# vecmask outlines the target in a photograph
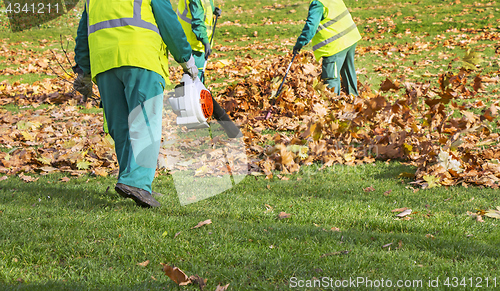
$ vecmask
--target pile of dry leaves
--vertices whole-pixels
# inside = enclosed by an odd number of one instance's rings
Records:
[[[68,104],[61,106],[52,105],[44,109],[33,109],[17,112],[0,109],[0,142],[8,151],[0,151],[0,173],[13,174],[36,171],[43,174],[62,171],[71,173],[73,175],[80,175],[87,172],[91,172],[97,175],[104,176],[117,170],[116,157],[114,153],[114,142],[110,137],[103,134],[103,124],[102,115],[80,113],[76,105],[75,99],[72,105]]]
[[[292,66],[286,86],[276,102],[271,119],[265,120],[266,111],[270,106],[270,97],[274,95],[281,81],[275,76],[282,76],[289,62],[288,58],[278,58],[260,63],[247,60],[248,64],[242,63],[235,65],[247,71],[244,80],[226,87],[221,93],[224,106],[243,127],[246,141],[254,161],[269,177],[274,169],[284,173],[299,172],[300,166],[318,162],[328,166],[337,163],[351,165],[373,162],[377,159],[396,159],[405,161],[418,168],[415,174],[416,182],[424,187],[432,187],[440,185],[473,184],[497,188],[500,184],[500,158],[499,135],[492,131],[498,124],[499,101],[486,99],[485,90],[489,84],[498,83],[498,77],[472,76],[467,71],[451,72],[439,76],[439,87],[433,87],[428,83],[394,82],[386,78],[377,92],[360,83],[360,97],[354,97],[343,95],[337,96],[318,81],[319,69],[310,53],[303,53]],[[280,133],[266,134],[270,129]]]
[[[488,92],[488,85],[499,83],[498,72],[489,76],[474,75],[465,70],[438,75],[438,85],[386,79],[376,91],[365,84],[359,84],[360,97],[334,94],[319,81],[320,67],[309,51],[300,54],[292,65],[285,87],[273,107],[270,97],[275,95],[290,59],[289,57],[272,56],[260,60],[249,57],[242,58],[236,57],[234,61],[219,60],[208,65],[209,75],[214,79],[223,77],[227,81],[209,86],[218,92],[217,99],[237,123],[241,125],[250,160],[250,172],[263,172],[270,178],[274,169],[284,174],[298,172],[301,166],[317,163],[327,166],[338,164],[354,165],[373,162],[377,159],[386,160],[395,159],[404,161],[416,167],[415,183],[425,187],[444,185],[469,184],[498,188],[500,184],[500,160],[499,135],[494,130],[498,124],[499,101],[487,99],[498,95]],[[30,85],[1,83],[0,104],[37,105],[41,103],[65,103],[59,106],[16,112],[2,110],[0,117],[0,141],[9,151],[0,153],[0,173],[68,171],[76,175],[91,171],[98,175],[106,175],[116,171],[112,139],[103,134],[101,114],[84,114],[77,110],[75,94],[66,80],[52,79]],[[40,60],[34,60],[32,67],[49,74],[44,62],[64,61],[64,54],[47,54]],[[264,119],[269,108],[273,109],[270,119]],[[172,68],[172,75],[177,77],[179,68]],[[56,68],[54,73],[64,76],[64,72]]]

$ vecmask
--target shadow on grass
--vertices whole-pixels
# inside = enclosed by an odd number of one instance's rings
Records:
[[[50,184],[42,182],[34,182],[26,183],[14,181],[8,181],[14,179],[10,179],[0,184],[0,204],[12,204],[37,206],[40,203],[51,203],[56,207],[60,207],[77,209],[96,208],[123,206],[127,200],[120,197],[114,190],[114,184],[109,183],[109,189],[108,186],[95,187],[94,183],[66,184],[55,182]]]

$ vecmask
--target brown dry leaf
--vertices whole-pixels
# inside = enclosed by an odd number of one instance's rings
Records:
[[[467,215],[468,215],[476,219],[476,221],[480,222],[484,222],[483,218],[482,220],[482,215],[484,215],[487,213],[484,211],[480,210],[474,213],[469,211],[467,211]]]
[[[373,186],[369,186],[371,187],[363,188],[364,193],[365,192],[370,192],[375,191],[375,190]]]
[[[207,220],[199,222],[196,226],[195,226],[190,229],[194,229],[199,228],[205,225],[211,224],[212,223],[211,219],[207,219]]]
[[[304,139],[308,137],[314,132],[315,132],[315,131],[317,124],[315,123],[311,124],[307,129],[307,130],[301,133],[300,137]]]
[[[169,265],[162,263],[160,264],[163,265],[163,270],[167,276],[171,279],[177,284],[181,286],[184,286],[189,284],[192,283],[190,279],[188,277],[183,271],[176,267],[173,267]]]
[[[278,216],[279,219],[283,219],[290,218],[292,214],[289,214],[285,212],[280,212]]]
[[[331,231],[337,232],[340,232],[340,229],[337,227],[333,227],[332,226]]]
[[[177,232],[174,236],[175,239],[178,235],[180,235],[182,231]]]
[[[399,208],[391,210],[391,212],[402,212],[408,209],[407,207],[402,207],[404,208]]]
[[[145,261],[140,263],[137,263],[137,265],[143,267],[145,267],[151,262],[148,260]]]
[[[392,191],[392,189],[388,190],[383,193],[384,196],[388,196]]]
[[[31,176],[27,176],[22,173],[20,175],[19,173],[19,178],[25,182],[27,183],[32,182],[34,182],[38,180],[40,178],[35,178]]]
[[[3,181],[8,179],[8,177],[6,176],[2,176],[1,178],[0,176],[0,181]]]
[[[204,290],[203,289],[206,285],[207,279],[204,279],[200,277],[201,276],[195,274],[190,276],[189,279],[193,284],[197,284],[198,285],[200,290]]]
[[[219,286],[217,286],[215,291],[226,291],[228,288],[230,284],[229,283],[227,284],[223,286],[222,287],[219,283],[218,285]]]
[[[62,182],[67,182],[71,180],[69,177],[63,177],[59,180]]]
[[[407,209],[403,211],[396,215],[398,217],[404,217],[411,214],[412,212],[412,210],[411,209]]]
[[[495,104],[491,104],[491,106],[485,111],[484,115],[480,116],[487,120],[491,122],[492,121],[493,121],[498,114],[498,112],[497,108]]]
[[[103,168],[96,168],[94,171],[94,172],[97,176],[101,176],[106,177],[108,175],[107,171]]]
[[[264,213],[268,213],[273,211],[274,208],[268,204],[265,204],[266,210],[265,212],[264,210]]]
[[[293,157],[293,153],[287,150],[285,146],[282,146],[280,151],[281,163],[282,165],[287,166],[291,165],[294,161]]]
[[[396,81],[395,83],[390,80],[387,77],[386,80],[382,82],[380,89],[382,91],[386,92],[392,89],[397,90],[400,88],[398,83]]]
[[[313,107],[314,112],[315,112],[319,115],[317,116],[324,117],[328,112],[328,111],[327,107],[323,106],[325,105],[321,103],[315,103]]]
[[[432,239],[433,241],[435,238],[435,236],[431,234],[426,234],[425,237],[428,238]]]

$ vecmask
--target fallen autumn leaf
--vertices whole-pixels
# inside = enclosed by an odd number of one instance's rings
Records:
[[[199,228],[205,225],[211,224],[212,223],[211,219],[210,219],[203,221],[200,222],[195,226],[190,229],[194,229]]]

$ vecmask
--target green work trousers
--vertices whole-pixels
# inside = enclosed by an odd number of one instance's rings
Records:
[[[192,54],[196,65],[198,69],[198,77],[201,78],[202,71],[205,63],[205,56],[204,52],[202,52],[194,51],[193,49]]]
[[[161,131],[163,100],[163,92],[165,85],[165,81],[163,77],[155,72],[141,68],[127,66],[112,69],[97,75],[96,80],[102,101],[109,132],[115,143],[115,150],[119,165],[118,183],[121,183],[151,192],[151,185],[154,178],[161,141]]]
[[[353,95],[358,96],[357,81],[356,72],[354,62],[356,43],[350,47],[338,53],[328,57],[323,57],[322,66],[322,73],[321,77],[328,86],[328,88],[334,88],[335,93],[340,94],[341,86],[348,95],[352,94]]]

